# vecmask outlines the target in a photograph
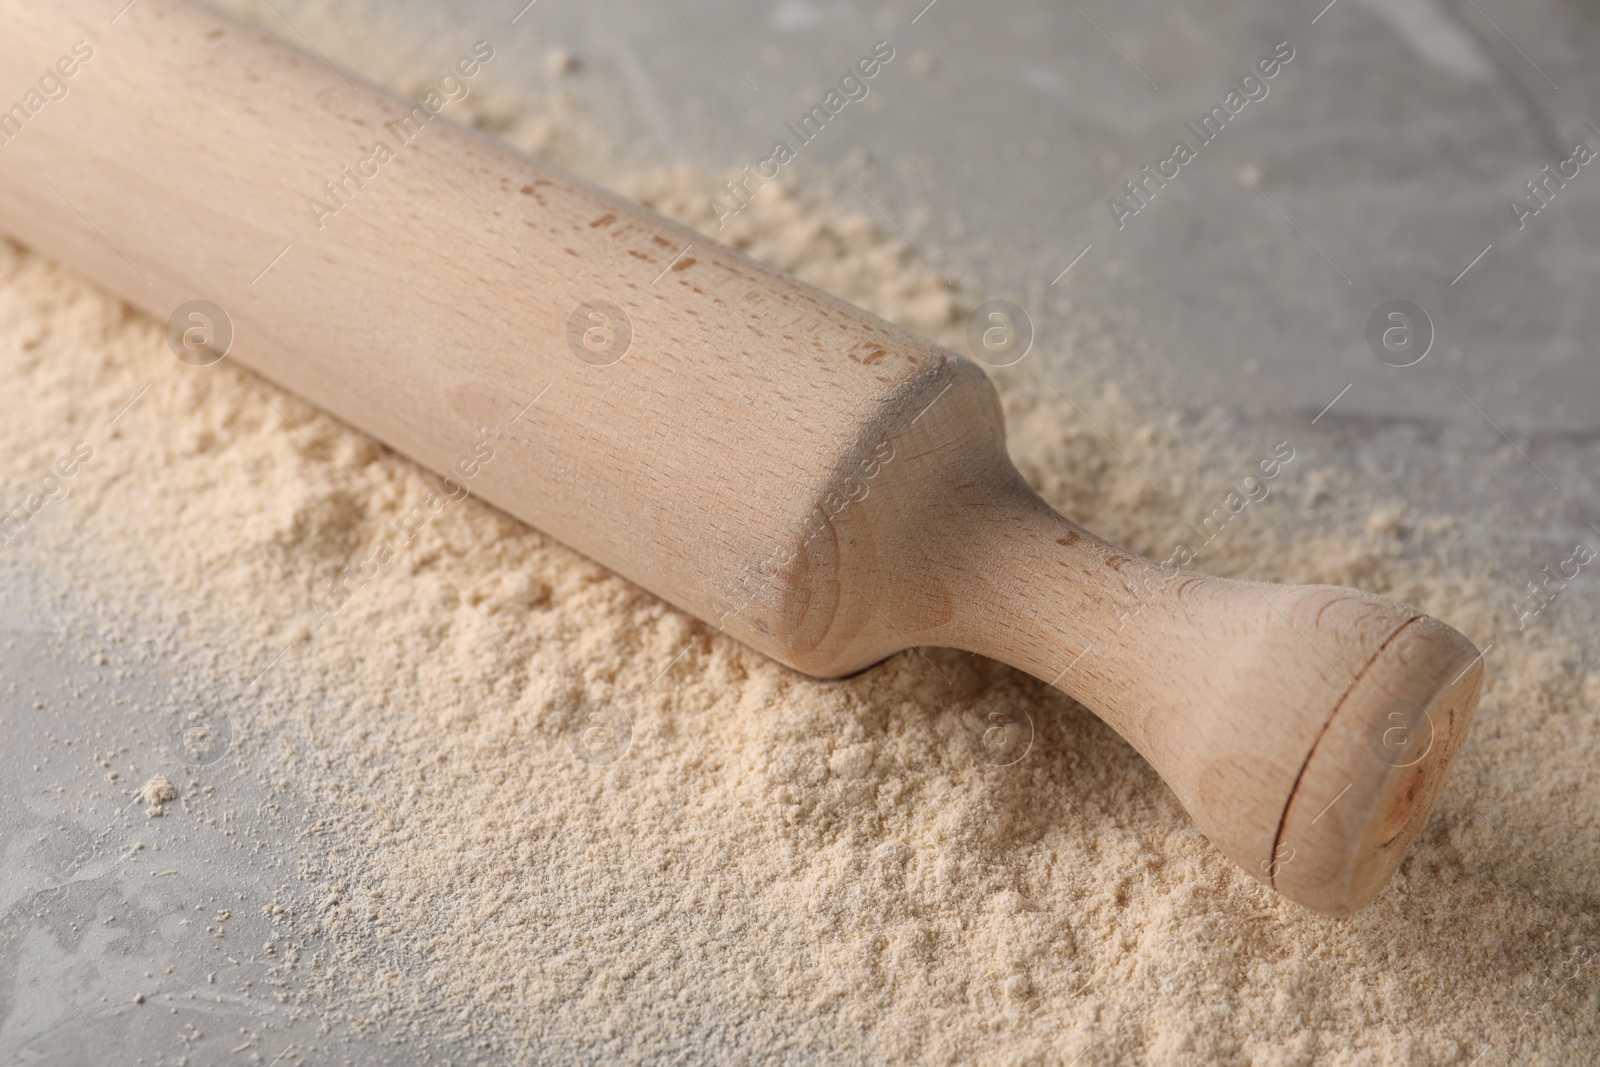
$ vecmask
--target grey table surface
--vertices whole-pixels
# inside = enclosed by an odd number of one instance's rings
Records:
[[[1595,472],[1600,454],[1600,164],[1584,167],[1520,225],[1507,202],[1581,142],[1600,149],[1600,7],[1570,0],[1313,0],[1288,4],[936,0],[863,7],[824,0],[537,1],[463,0],[447,7],[403,0],[375,15],[422,60],[445,62],[458,42],[489,38],[530,86],[542,84],[546,51],[560,45],[582,60],[571,81],[602,125],[641,156],[734,170],[765,155],[776,135],[879,39],[897,50],[868,99],[805,149],[794,173],[855,197],[965,288],[1025,306],[1042,340],[1092,311],[1117,340],[1095,369],[1165,408],[1222,414],[1242,429],[1293,423],[1325,460],[1376,480],[1423,508],[1459,518],[1471,551],[1506,575],[1506,596],[1579,538],[1596,542]],[[56,606],[20,586],[0,590],[0,855],[0,1059],[24,1063],[244,1063],[390,1061],[422,1054],[323,1019],[339,1006],[297,1003],[268,982],[273,935],[261,906],[306,892],[293,874],[300,813],[261,804],[259,769],[246,756],[210,767],[213,790],[178,819],[148,819],[106,768],[159,766],[181,730],[181,696],[161,677],[141,681],[149,714],[131,714],[128,685],[55,644]],[[1213,141],[1120,225],[1110,202],[1154,164],[1262,57],[1287,40],[1295,56]],[[1423,308],[1435,333],[1427,358],[1403,369],[1380,361],[1368,345],[1368,322],[1379,305],[1402,298]],[[1582,644],[1590,664],[1600,590],[1577,585],[1548,622]],[[430,1046],[433,1057],[468,1062],[493,1057],[444,1033]],[[1042,356],[1011,372],[1041,388],[1057,370]],[[290,21],[308,5],[280,3]]]

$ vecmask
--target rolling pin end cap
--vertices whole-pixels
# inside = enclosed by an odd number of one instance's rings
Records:
[[[1271,865],[1271,884],[1287,897],[1322,913],[1339,916],[1352,914],[1370,902],[1388,881],[1422,828],[1446,781],[1448,770],[1464,740],[1483,682],[1483,658],[1474,645],[1454,629],[1428,616],[1417,616],[1400,627],[1352,684],[1314,746],[1285,809]]]

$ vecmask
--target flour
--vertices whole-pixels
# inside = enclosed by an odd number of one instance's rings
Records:
[[[1493,649],[1479,721],[1436,813],[1385,894],[1353,920],[1322,919],[1278,898],[1212,850],[1153,771],[1105,725],[1057,691],[1006,666],[949,650],[909,651],[848,680],[812,681],[750,651],[472,497],[442,508],[332,611],[314,610],[439,480],[229,361],[201,369],[173,360],[158,324],[34,253],[0,241],[0,470],[7,490],[26,491],[81,441],[93,449],[65,496],[42,510],[3,547],[7,567],[39,568],[135,663],[163,664],[178,700],[232,709],[233,750],[269,793],[309,803],[299,871],[320,903],[311,912],[265,903],[285,937],[323,947],[273,956],[285,986],[330,1004],[329,1025],[369,1026],[374,1041],[475,1043],[494,1061],[952,1063],[1420,1063],[1581,1062],[1600,1042],[1592,865],[1600,843],[1593,779],[1600,682],[1552,626],[1519,635],[1492,576],[1447,568],[1453,528],[1348,480],[1309,426],[1229,431],[1147,408],[1079,369],[1078,355],[1115,342],[1090,321],[999,381],[1018,465],[1049,502],[1103,535],[1157,559],[1275,443],[1294,434],[1295,462],[1204,546],[1204,569],[1265,579],[1357,585],[1419,605]],[[520,146],[575,168],[774,265],[955,348],[971,301],[864,215],[774,181],[738,215],[718,219],[705,197],[718,176],[684,167],[620,172],[565,90],[513,97],[487,69],[458,112]],[[385,71],[385,43],[358,32],[362,18],[296,15],[332,57],[409,89],[434,70]],[[997,767],[974,738],[995,716],[1030,731],[1025,756]],[[1084,416],[1027,376],[1045,364]],[[105,647],[80,626],[64,637],[89,660]],[[151,779],[139,798],[169,804],[177,787]]]
[[[161,817],[165,811],[164,805],[178,797],[178,790],[166,777],[158,775],[147,780],[136,794],[137,798],[147,805],[146,812],[151,817]]]

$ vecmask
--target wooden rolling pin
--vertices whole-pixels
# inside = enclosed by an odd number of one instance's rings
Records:
[[[175,334],[202,356],[231,325],[233,357],[435,471],[456,473],[488,434],[496,451],[471,491],[777,660],[813,676],[845,676],[913,645],[953,646],[1000,659],[1059,687],[1098,713],[1154,765],[1211,840],[1246,870],[1297,902],[1326,913],[1349,914],[1376,895],[1423,824],[1464,735],[1481,686],[1481,659],[1463,635],[1405,605],[1351,589],[1228,581],[1159,565],[1108,544],[1051,510],[1008,461],[997,393],[977,365],[614,196],[450,123],[451,109],[495,56],[492,41],[463,51],[419,106],[349,80],[326,61],[179,0],[66,0],[0,0],[0,64],[7,94],[29,85],[0,126],[0,226],[162,320],[196,298],[219,305],[227,320],[178,315]]]

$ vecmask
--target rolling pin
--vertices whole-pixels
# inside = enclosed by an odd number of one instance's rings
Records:
[[[1009,462],[997,392],[978,365],[609,193],[528,159],[451,121],[450,108],[495,55],[493,41],[466,48],[419,103],[401,100],[205,8],[176,0],[1,0],[0,68],[19,103],[0,120],[0,227],[163,321],[200,299],[219,312],[176,316],[181,332],[227,330],[230,357],[438,473],[456,474],[489,436],[496,453],[470,491],[768,656],[814,677],[846,676],[907,648],[945,645],[999,659],[1061,689],[1098,714],[1153,765],[1211,841],[1245,870],[1301,905],[1339,916],[1366,905],[1397,866],[1440,792],[1481,690],[1482,658],[1462,634],[1406,605],[1346,587],[1277,585],[1209,577],[1122,551],[1053,511]]]

